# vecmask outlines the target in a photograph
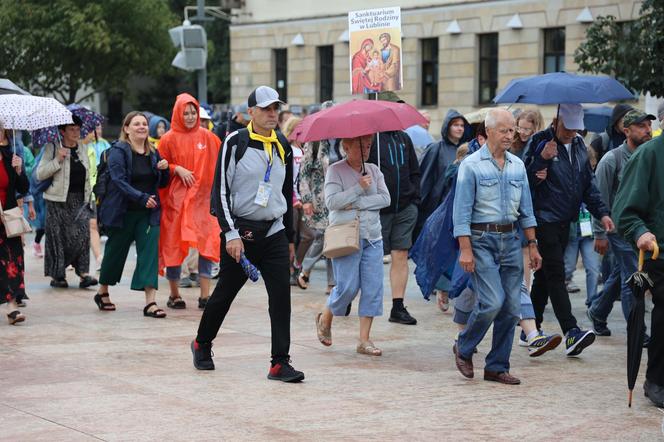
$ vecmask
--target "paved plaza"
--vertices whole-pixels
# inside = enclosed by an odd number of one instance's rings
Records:
[[[99,312],[93,302],[94,290],[53,290],[43,276],[42,261],[27,255],[26,281],[30,298],[25,324],[14,327],[1,323],[0,368],[4,374],[0,382],[0,439],[9,441],[162,440],[540,440],[627,440],[651,441],[664,439],[664,413],[643,398],[644,363],[640,372],[633,408],[628,408],[625,371],[626,335],[618,303],[610,319],[613,337],[599,339],[578,358],[565,358],[562,346],[540,358],[529,358],[526,350],[515,344],[512,356],[512,373],[522,379],[521,386],[506,386],[481,380],[483,361],[490,343],[486,338],[474,359],[476,378],[468,381],[457,372],[451,349],[455,330],[450,313],[442,314],[433,302],[424,302],[411,277],[406,305],[419,322],[416,326],[397,325],[387,322],[391,300],[386,289],[385,315],[374,322],[374,342],[385,351],[381,358],[355,354],[358,317],[334,319],[332,348],[323,348],[317,341],[313,317],[324,303],[324,269],[314,271],[310,290],[293,289],[292,340],[291,354],[295,368],[305,371],[306,381],[294,385],[266,380],[270,345],[266,295],[262,284],[248,284],[238,296],[214,346],[216,372],[195,371],[189,348],[201,314],[196,307],[197,289],[182,290],[189,308],[181,312],[165,308],[167,293],[165,280],[160,280],[159,304],[167,310],[168,319],[143,318],[144,294],[130,291],[128,285],[134,262],[127,263],[123,283],[111,291],[117,312]],[[584,292],[573,296],[574,312],[585,327]],[[545,331],[559,331],[549,307]],[[583,284],[582,271],[576,271],[576,283]],[[69,285],[78,280],[71,273]]]

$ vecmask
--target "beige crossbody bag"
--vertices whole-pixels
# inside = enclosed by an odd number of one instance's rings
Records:
[[[324,239],[323,255],[328,258],[337,258],[350,255],[360,250],[360,241],[359,234],[360,226],[359,215],[353,220],[349,222],[326,227]]]
[[[4,211],[0,203],[0,217],[5,228],[6,236],[10,238],[21,236],[23,234],[31,232],[32,228],[28,222],[24,217],[22,208],[18,206],[9,210]]]

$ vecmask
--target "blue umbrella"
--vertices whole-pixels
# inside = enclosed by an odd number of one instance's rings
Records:
[[[572,74],[563,72],[557,72],[512,80],[494,99],[494,103],[527,103],[544,105],[553,104],[605,103],[604,102],[635,99],[634,94],[628,90],[619,82],[613,78],[602,76],[593,76]]]
[[[609,125],[613,109],[613,108],[605,106],[599,106],[601,107],[585,108],[584,111],[584,125],[587,130],[591,132],[601,133],[606,130]]]

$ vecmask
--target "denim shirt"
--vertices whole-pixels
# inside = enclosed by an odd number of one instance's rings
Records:
[[[506,157],[504,166],[501,171],[486,145],[462,161],[459,168],[453,212],[454,237],[471,236],[470,223],[487,223],[506,224],[518,221],[523,229],[537,226],[533,211],[531,196],[525,166],[519,158],[509,152],[505,152]]]

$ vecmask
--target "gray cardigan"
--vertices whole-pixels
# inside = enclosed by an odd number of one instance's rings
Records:
[[[334,225],[349,222],[359,215],[360,225],[360,239],[377,240],[382,239],[379,210],[390,205],[390,196],[384,180],[383,174],[377,166],[369,163],[365,163],[366,171],[372,178],[372,185],[365,191],[359,184],[359,180],[362,176],[349,165],[345,159],[330,166],[327,171],[324,190],[325,196],[325,204],[329,211],[329,224]]]

